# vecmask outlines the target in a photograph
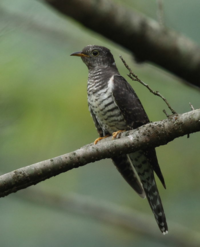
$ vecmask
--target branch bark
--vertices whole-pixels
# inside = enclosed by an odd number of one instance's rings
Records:
[[[186,81],[199,87],[200,87],[200,47],[187,38],[174,31],[165,28],[161,26],[157,22],[138,13],[127,9],[114,3],[110,0],[83,0],[40,0],[48,4],[63,14],[71,17],[81,23],[85,26],[99,33],[109,39],[123,46],[133,52],[138,61],[149,61],[165,69]]]
[[[112,136],[101,141],[97,145],[91,144],[87,145],[73,152],[66,154],[47,160],[36,163],[16,170],[0,176],[0,197],[5,196],[17,191],[38,183],[49,178],[70,170],[101,159],[110,158],[116,154],[129,153],[137,150],[164,145],[178,137],[199,131],[200,131],[200,109],[179,115],[173,115],[167,119],[141,126],[140,128],[122,133],[120,139],[112,140]]]

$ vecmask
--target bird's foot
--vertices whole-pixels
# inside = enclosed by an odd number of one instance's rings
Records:
[[[117,131],[112,133],[112,139],[115,139],[117,136],[119,134],[125,131],[126,130],[119,130]]]
[[[106,136],[97,138],[94,142],[94,146],[95,145],[101,140],[110,136],[106,135]]]

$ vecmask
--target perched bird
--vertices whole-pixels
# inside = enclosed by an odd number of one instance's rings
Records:
[[[100,138],[96,139],[95,144],[101,139],[111,135],[115,138],[117,134],[123,131],[134,129],[149,122],[148,117],[140,101],[135,92],[129,84],[119,73],[110,50],[104,47],[95,45],[88,45],[80,52],[76,52],[70,55],[73,56],[79,56],[88,68],[89,72],[87,88],[89,109],[97,130],[99,134]],[[156,153],[154,148],[148,148],[150,149],[140,150],[129,154],[117,155],[112,158],[115,165],[124,178],[137,193],[143,198],[146,196],[153,212],[158,225],[162,233],[166,234],[168,231],[164,210],[161,201],[154,176],[154,172],[156,173],[165,188],[165,182],[158,163]]]

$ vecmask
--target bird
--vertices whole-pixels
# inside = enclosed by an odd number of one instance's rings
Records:
[[[113,56],[109,49],[105,47],[96,45],[88,45],[81,51],[72,53],[71,56],[76,56],[81,57],[82,60],[86,65],[88,69],[87,96],[89,110],[100,137],[95,140],[94,144],[98,144],[100,140],[109,136],[113,136],[114,139],[123,131],[135,129],[150,122],[141,102],[130,84],[120,74],[118,70]],[[142,198],[146,197],[148,201],[160,230],[164,234],[168,233],[168,228],[165,214],[162,203],[156,183],[154,173],[155,172],[163,185],[166,189],[164,178],[158,163],[155,148],[152,147],[147,149],[139,150],[133,153],[116,155],[111,159],[118,170],[127,182]]]

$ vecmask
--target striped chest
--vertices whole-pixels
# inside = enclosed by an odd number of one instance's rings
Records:
[[[115,102],[113,94],[114,81],[114,76],[113,76],[108,80],[102,80],[100,75],[96,77],[92,80],[91,81],[89,77],[88,84],[88,103],[90,111],[94,114],[96,118],[98,123],[102,129],[105,136],[105,132],[109,132],[111,134],[116,131],[118,130],[122,130],[126,129],[126,123],[122,114],[120,110]]]

